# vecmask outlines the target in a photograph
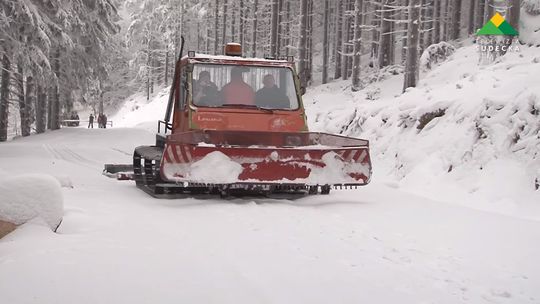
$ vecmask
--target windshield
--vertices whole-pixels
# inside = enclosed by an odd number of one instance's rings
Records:
[[[296,93],[292,70],[284,67],[243,66],[233,65],[209,64],[195,64],[193,71],[193,79],[192,83],[193,93],[193,103],[198,106],[217,107],[253,107],[269,109],[281,109],[290,110],[298,108],[298,99]]]

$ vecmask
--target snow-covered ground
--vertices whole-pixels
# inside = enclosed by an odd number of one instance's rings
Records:
[[[75,128],[46,133],[2,144],[0,151],[0,169],[13,175],[30,172],[50,174],[64,181],[65,216],[56,234],[47,227],[34,223],[24,225],[0,241],[0,303],[373,303],[539,303],[540,265],[537,261],[540,251],[540,222],[482,211],[423,198],[400,190],[395,183],[375,179],[370,186],[358,190],[334,191],[331,195],[288,200],[253,198],[222,200],[208,199],[155,200],[136,188],[133,183],[113,180],[101,175],[102,163],[129,163],[132,149],[137,145],[152,142],[154,134],[140,129],[93,129]]]

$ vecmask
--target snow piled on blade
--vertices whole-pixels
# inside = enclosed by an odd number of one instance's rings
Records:
[[[196,182],[209,183],[233,183],[238,181],[238,177],[242,171],[242,166],[238,163],[233,161],[227,156],[221,152],[215,151],[208,154],[203,158],[190,166],[190,170],[187,176],[188,180]]]
[[[367,88],[356,93],[350,91],[349,82],[339,81],[311,89],[304,97],[309,125],[312,130],[341,134],[370,140],[370,144],[375,178],[399,181],[399,186],[408,191],[435,199],[462,203],[479,208],[522,216],[539,218],[539,210],[540,193],[537,189],[540,178],[540,124],[540,56],[537,48],[523,46],[520,53],[508,53],[492,65],[479,66],[475,45],[471,45],[457,50],[449,59],[424,74],[417,88],[410,88],[401,95],[403,75],[385,75],[382,82],[370,84]],[[374,101],[369,92],[375,87],[381,89],[381,94]]]
[[[54,177],[42,174],[28,174],[12,177],[8,177],[0,179],[0,220],[19,225],[23,224],[35,218],[41,218],[51,229],[56,230],[62,219],[63,215],[63,197],[60,184]]]

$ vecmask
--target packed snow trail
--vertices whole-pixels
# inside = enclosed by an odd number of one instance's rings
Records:
[[[376,176],[369,186],[356,190],[331,192],[328,196],[305,197],[295,200],[277,200],[261,198],[240,198],[224,200],[197,198],[170,200],[153,199],[135,187],[134,182],[122,182],[104,177],[101,173],[103,163],[129,163],[134,146],[153,143],[154,134],[140,129],[100,129],[69,128],[0,144],[0,175],[14,175],[24,173],[46,173],[56,176],[64,186],[65,216],[57,234],[36,223],[26,224],[0,241],[0,303],[372,303],[540,303],[540,267],[540,222],[471,209],[460,205],[437,202],[402,192],[395,183],[378,180]]]

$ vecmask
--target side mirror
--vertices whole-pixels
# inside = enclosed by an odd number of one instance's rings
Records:
[[[300,86],[300,92],[302,96],[306,93],[306,88],[302,86],[301,88]]]

